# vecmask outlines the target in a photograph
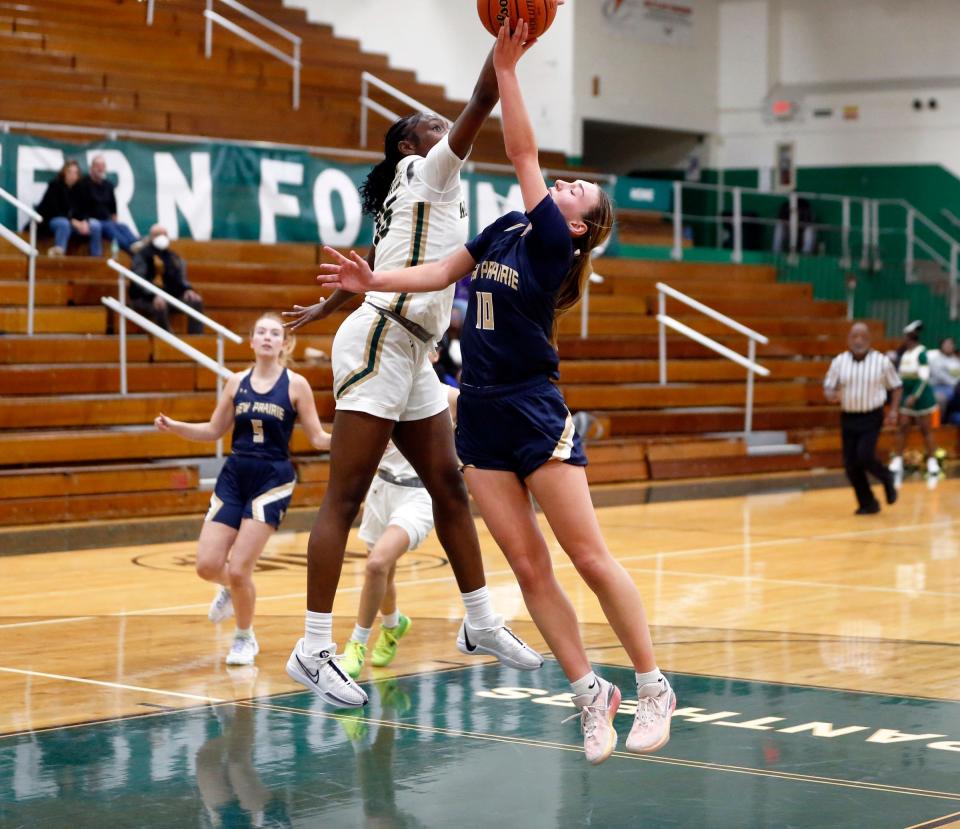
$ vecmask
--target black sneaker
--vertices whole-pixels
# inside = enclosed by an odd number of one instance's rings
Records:
[[[855,511],[855,515],[870,515],[879,513],[881,510],[880,504],[876,502],[870,505],[861,507]]]

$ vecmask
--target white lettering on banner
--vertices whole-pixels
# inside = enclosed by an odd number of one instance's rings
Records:
[[[59,172],[64,163],[64,156],[61,150],[53,148],[21,146],[17,155],[17,198],[31,206],[36,207],[42,198],[47,186],[47,180],[37,181],[34,174],[39,170]],[[22,228],[28,219],[25,213],[18,211],[16,229]]]
[[[332,246],[348,247],[354,245],[360,233],[362,222],[362,208],[358,191],[352,180],[341,170],[330,168],[322,172],[314,182],[313,195],[314,211],[318,227],[318,237],[322,243]],[[338,230],[336,226],[331,198],[334,192],[339,194],[344,212],[344,227]]]
[[[871,743],[884,745],[933,740],[947,735],[936,733],[925,733],[913,734],[897,730],[858,725],[835,727],[834,723],[822,721],[808,722],[782,728],[774,728],[769,724],[786,721],[784,717],[768,716],[755,718],[741,722],[730,722],[729,718],[742,716],[739,712],[723,711],[708,713],[703,708],[688,707],[675,709],[673,717],[682,719],[689,723],[704,724],[793,735],[798,734],[818,738],[834,738],[846,736],[859,732],[873,731],[864,741]],[[534,688],[504,686],[476,692],[476,696],[497,700],[527,700],[539,704],[574,708],[571,692],[552,694],[547,690]],[[927,743],[926,748],[960,753],[960,741],[943,740]],[[631,716],[636,712],[637,700],[623,699],[617,715]]]
[[[135,176],[131,165],[123,152],[113,149],[89,149],[86,154],[88,170],[90,161],[98,155],[102,155],[106,163],[108,177],[115,176],[115,197],[117,209],[117,221],[128,226],[137,237],[141,235],[131,213],[129,205],[135,191]]]
[[[473,207],[476,218],[478,232],[492,223],[501,216],[513,210],[524,211],[522,194],[519,184],[512,185],[505,198],[496,192],[492,183],[481,181],[476,183],[475,196],[476,203]]]
[[[300,213],[300,206],[296,196],[281,193],[279,188],[280,184],[295,185],[303,185],[304,169],[302,163],[263,158],[260,162],[260,170],[261,178],[258,195],[260,214],[260,243],[273,243],[277,241],[276,216],[298,217]]]
[[[645,202],[655,202],[655,189],[644,187],[634,187],[629,190],[629,197],[632,201]]]
[[[185,219],[193,239],[204,241],[211,239],[213,226],[212,203],[212,181],[210,169],[210,154],[206,152],[191,152],[190,157],[192,186],[177,163],[172,153],[160,152],[154,155],[158,222],[166,228],[171,238],[178,238],[178,207]]]

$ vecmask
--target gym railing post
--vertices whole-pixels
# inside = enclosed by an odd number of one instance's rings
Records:
[[[666,314],[666,298],[664,293],[658,291],[658,334],[659,356],[659,384],[664,386],[667,382],[667,354],[666,331],[665,325],[662,321]]]
[[[788,247],[790,264],[796,264],[797,260],[797,254],[799,227],[798,204],[798,198],[795,192],[789,193],[789,236]]]
[[[673,184],[673,248],[671,254],[671,258],[676,261],[682,260],[683,256],[682,208],[682,182],[676,180]]]
[[[120,370],[120,393],[125,396],[128,392],[127,371],[126,328],[126,318],[124,314],[120,312],[118,323],[119,350]],[[126,307],[126,281],[124,275],[118,274],[118,301],[121,307]]]
[[[754,397],[754,372],[752,366],[748,370],[746,398],[744,434],[745,439],[748,439],[752,431],[752,420]],[[756,343],[751,337],[748,341],[748,357],[752,365],[756,363]]]
[[[733,235],[733,247],[732,262],[739,263],[743,262],[742,239],[743,235],[742,230],[742,213],[741,188],[735,186],[732,191]]]
[[[842,268],[849,269],[851,265],[850,230],[851,230],[851,202],[850,197],[843,197],[841,204],[842,211],[841,248],[841,259],[840,264]]]
[[[864,199],[862,203],[862,226],[861,257],[860,266],[862,270],[867,270],[870,265],[870,241],[871,237],[870,222],[871,211],[870,208],[870,200]]]
[[[914,253],[915,231],[915,212],[913,208],[909,207],[906,212],[906,232],[905,230],[906,243],[904,263],[905,275],[905,282],[910,283],[914,281]]]
[[[221,369],[225,368],[224,357],[224,342],[222,333],[218,331],[216,343],[217,353],[217,362]],[[222,374],[218,373],[216,383],[217,402],[219,402],[222,392],[224,383]],[[223,440],[221,436],[216,443],[216,457],[219,461],[223,456]]]
[[[35,220],[32,217],[29,224],[29,231],[30,251],[28,254],[28,308],[27,331],[28,335],[32,336],[34,332],[35,298],[36,268],[37,248],[36,249],[37,225]]]

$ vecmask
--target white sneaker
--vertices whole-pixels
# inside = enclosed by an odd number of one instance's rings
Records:
[[[540,668],[544,662],[542,656],[528,646],[505,625],[502,617],[496,617],[494,626],[490,628],[478,629],[469,626],[465,618],[457,635],[457,647],[461,652],[469,655],[486,654],[496,656],[501,663],[517,669],[531,671]]]
[[[621,693],[615,685],[598,677],[599,688],[596,692],[573,696],[572,701],[581,710],[563,720],[564,723],[579,717],[583,734],[585,757],[592,764],[600,764],[609,757],[616,747],[618,736],[612,725],[621,701]]]
[[[327,647],[312,654],[307,654],[304,649],[304,640],[300,639],[290,655],[286,667],[286,671],[289,677],[315,693],[325,702],[333,707],[344,708],[355,708],[365,705],[369,699],[363,690],[337,663],[336,644],[332,643]]]
[[[228,588],[221,586],[213,600],[208,611],[208,618],[211,622],[218,623],[227,619],[234,615],[234,610],[230,593]]]
[[[901,487],[903,482],[904,472],[903,458],[900,456],[894,456],[891,460],[888,466],[889,471],[892,473],[894,486],[898,491]]]
[[[253,665],[256,657],[259,652],[259,645],[252,633],[250,636],[235,636],[230,649],[225,659],[226,665],[239,666],[246,666]]]
[[[676,696],[668,682],[665,689],[658,682],[644,685],[638,690],[638,701],[634,722],[626,742],[626,750],[636,753],[651,753],[661,748],[670,740],[670,728],[673,712],[676,706]]]

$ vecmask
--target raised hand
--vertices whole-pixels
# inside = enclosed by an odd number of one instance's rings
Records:
[[[524,21],[518,21],[511,34],[509,26],[511,21],[507,19],[501,27],[498,33],[493,55],[494,66],[497,71],[510,70],[514,69],[516,65],[525,52],[536,40],[529,40],[529,25]]]
[[[154,424],[157,429],[163,432],[170,431],[170,419],[161,412],[155,419]]]
[[[326,310],[327,302],[326,298],[321,298],[318,302],[310,306],[293,305],[292,310],[281,312],[284,318],[288,317],[293,318],[288,321],[284,322],[284,328],[294,331],[318,319],[323,319],[328,315],[328,311]]]
[[[338,288],[355,293],[364,293],[374,289],[374,276],[367,261],[351,249],[349,258],[344,256],[333,248],[325,246],[324,250],[333,259],[334,263],[320,265],[321,274],[317,276],[317,281],[321,284],[329,287]]]

